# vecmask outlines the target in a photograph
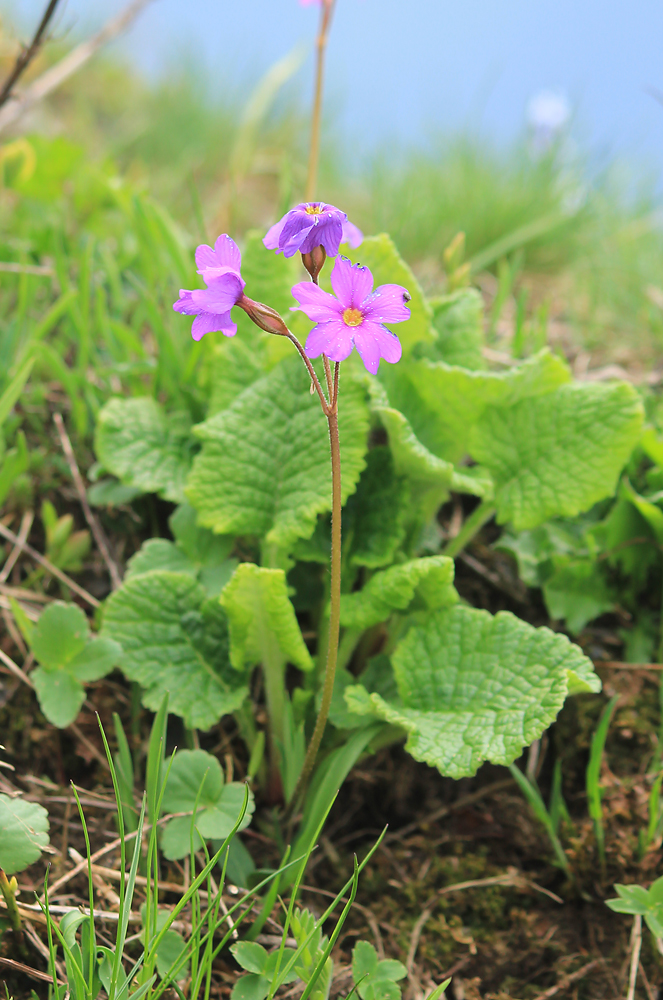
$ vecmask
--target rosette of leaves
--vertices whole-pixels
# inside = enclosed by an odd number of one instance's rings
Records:
[[[214,756],[202,750],[182,750],[175,753],[172,759],[163,796],[163,810],[167,813],[186,813],[191,815],[177,816],[166,823],[161,836],[161,846],[165,857],[170,860],[180,859],[201,848],[204,841],[223,841],[231,832],[237,821],[245,800],[245,784],[237,782],[226,783],[220,763]],[[249,825],[255,807],[252,792],[239,829]]]
[[[233,987],[230,1000],[263,1000],[269,994],[274,976],[278,969],[283,971],[295,952],[292,948],[277,949],[269,954],[262,945],[254,942],[242,941],[231,946],[230,950],[238,963],[248,974],[240,977]],[[292,970],[283,977],[283,984],[288,984],[300,977]]]
[[[642,916],[656,939],[663,939],[663,876],[653,882],[649,889],[636,885],[615,884],[614,887],[618,894],[617,898],[606,900],[606,905],[615,912]]]
[[[60,728],[70,725],[75,719],[85,699],[85,684],[102,678],[122,661],[122,647],[113,639],[91,635],[85,614],[78,605],[55,601],[43,611],[36,626],[29,628],[27,637],[36,660],[40,665],[30,674],[42,712],[50,722]]]

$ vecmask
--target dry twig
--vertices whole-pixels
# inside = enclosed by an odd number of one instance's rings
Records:
[[[12,94],[13,89],[21,76],[36,56],[45,38],[46,31],[58,4],[59,0],[49,0],[48,4],[31,43],[27,46],[22,47],[21,51],[17,57],[10,73],[0,91],[0,107],[7,103]]]
[[[123,32],[135,19],[142,10],[152,0],[133,0],[117,17],[110,19],[99,32],[73,49],[69,54],[40,76],[19,97],[9,100],[0,111],[0,133],[4,130],[81,68],[99,49]]]
[[[109,572],[113,590],[118,589],[122,582],[120,572],[110,552],[110,547],[99,521],[90,508],[85,487],[68,434],[67,434],[61,414],[56,412],[53,417],[60,439],[63,451],[69,467],[84,515]]]
[[[20,555],[22,547],[27,540],[35,514],[31,511],[26,511],[22,518],[18,537],[19,543],[15,544],[8,557],[0,573],[0,584],[4,583],[7,579],[17,560]],[[3,594],[7,591],[3,589]],[[19,596],[15,594],[11,596]]]
[[[17,546],[51,574],[64,583],[74,592],[91,606],[95,608],[99,608],[101,603],[67,575],[29,545],[25,541],[21,543],[20,538],[0,521],[0,535]]]
[[[536,996],[533,1000],[547,1000],[568,987],[586,976],[591,971],[603,963],[603,959],[597,959],[588,963],[572,974],[562,977],[558,983],[544,992]]]
[[[642,941],[642,918],[641,914],[635,914],[633,923],[630,944],[631,956],[628,988],[626,1000],[634,1000],[635,994]]]

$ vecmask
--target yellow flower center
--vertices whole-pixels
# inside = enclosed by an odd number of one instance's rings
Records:
[[[321,214],[322,210],[322,204],[307,204],[305,210],[307,214],[311,214],[313,215],[317,214]]]
[[[346,308],[341,316],[346,325],[353,327],[359,326],[363,320],[363,314],[359,309],[353,308]]]

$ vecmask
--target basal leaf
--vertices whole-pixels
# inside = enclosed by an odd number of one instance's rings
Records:
[[[276,649],[281,657],[305,671],[312,669],[312,661],[303,639],[288,593],[284,570],[263,568],[251,563],[242,563],[237,568],[233,576],[222,592],[220,600],[228,616],[230,635],[230,661],[237,670],[243,670],[271,658],[272,651]]]
[[[388,435],[396,473],[407,478],[411,490],[412,510],[419,510],[424,521],[428,520],[448,497],[454,471],[452,464],[434,455],[419,441],[406,417],[398,410],[388,406],[379,406],[375,411]]]
[[[143,703],[154,711],[159,707],[165,693],[169,691],[169,710],[183,717],[188,727],[207,729],[224,715],[232,712],[240,706],[247,694],[247,687],[229,665],[226,615],[216,601],[206,601],[204,588],[188,574],[155,571],[126,580],[106,603],[102,634],[119,642],[124,650],[122,668],[127,677],[145,687]]]
[[[0,794],[0,866],[8,876],[19,872],[38,860],[42,851],[49,843],[49,823],[47,810],[38,804]]]
[[[85,699],[85,691],[81,682],[71,673],[64,669],[54,669],[39,667],[31,673],[32,679],[41,710],[49,721],[59,728],[65,728],[74,722]]]
[[[436,610],[457,602],[458,596],[453,585],[454,573],[454,560],[444,556],[431,556],[402,563],[376,573],[362,589],[356,592],[341,595],[341,622],[344,627],[360,630],[364,630],[379,622],[386,620],[392,612],[425,609]]]
[[[239,337],[231,338],[224,338],[214,346],[211,362],[211,371],[210,375],[211,391],[208,415],[212,416],[217,413],[228,408],[242,392],[265,374],[264,345],[258,334],[257,328],[252,324],[254,332],[252,342],[247,342]],[[236,310],[237,318],[246,316],[242,311]]]
[[[268,954],[265,948],[259,944],[254,942],[243,941],[233,944],[229,949],[240,966],[247,971],[253,973],[260,974],[264,972],[266,965]]]
[[[189,419],[185,413],[166,414],[160,404],[149,396],[129,399],[114,398],[108,401],[98,415],[95,436],[95,450],[100,463],[126,486],[138,487],[144,492],[154,492],[173,502],[182,502],[184,483],[191,462],[192,444]]]
[[[331,493],[328,428],[317,398],[309,395],[310,379],[299,358],[291,358],[276,367],[265,377],[244,391],[229,408],[194,429],[203,442],[202,452],[195,459],[187,486],[187,496],[198,513],[198,523],[218,533],[258,536],[285,550],[298,538],[312,535],[318,514],[330,509]],[[367,444],[368,414],[362,383],[341,378],[342,403],[339,416],[343,477],[343,502],[354,490],[363,466]]]
[[[545,349],[524,362],[503,372],[474,371],[424,358],[402,366],[386,366],[383,378],[391,405],[402,412],[410,423],[415,434],[425,447],[441,458],[456,463],[466,454],[472,429],[490,404],[513,406],[518,400],[549,394],[571,378],[566,363]]]
[[[403,356],[407,357],[416,343],[432,341],[434,336],[431,327],[431,310],[423,295],[420,285],[408,265],[403,261],[390,236],[385,233],[375,236],[366,238],[357,249],[344,248],[344,254],[355,263],[361,263],[370,269],[373,275],[375,288],[383,284],[398,284],[407,288],[411,296],[408,306],[411,318],[394,329],[403,347]],[[383,364],[382,368],[389,367]]]
[[[125,580],[140,575],[157,570],[182,573],[187,573],[195,577],[198,575],[199,567],[192,562],[182,549],[173,542],[160,538],[150,538],[145,541],[140,550],[129,559],[125,576]]]
[[[432,324],[436,336],[432,344],[425,347],[422,352],[423,356],[473,370],[484,370],[486,366],[482,353],[484,342],[484,306],[481,294],[475,288],[463,288],[438,299],[432,304],[433,310]]]
[[[388,703],[377,694],[369,695],[364,687],[348,688],[345,696],[350,710],[359,714],[371,714],[404,728],[408,732],[407,750],[415,757],[437,767],[443,774],[457,778],[475,773],[485,759],[498,764],[509,764],[552,723],[561,708],[572,682],[576,689],[581,677],[587,691],[601,688],[590,661],[566,637],[544,628],[536,629],[506,611],[493,616],[484,611],[458,605],[432,614],[423,625],[411,627],[392,657],[401,703]]]
[[[487,407],[472,435],[470,450],[475,459],[490,470],[495,482],[498,521],[511,523],[518,529],[532,528],[552,517],[574,516],[614,493],[620,472],[638,440],[642,423],[642,404],[635,390],[626,384],[573,383],[544,396],[523,399],[508,406]]]
[[[544,584],[543,589],[546,605],[552,619],[565,620],[569,630],[575,634],[579,633],[589,621],[614,608],[616,595],[609,586],[597,562],[588,559],[580,560],[559,556],[553,559],[553,571]]]
[[[375,568],[393,563],[396,552],[405,539],[409,496],[408,486],[404,478],[396,475],[393,458],[389,448],[380,446],[370,450],[366,457],[366,467],[360,478],[357,490],[348,500],[343,515],[343,542],[351,564]]]

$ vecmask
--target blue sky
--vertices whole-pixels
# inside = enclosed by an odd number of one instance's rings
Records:
[[[464,128],[505,141],[522,127],[528,98],[541,89],[553,88],[565,93],[575,110],[575,131],[583,144],[602,154],[618,152],[663,171],[663,107],[647,92],[647,88],[663,89],[663,4],[657,0],[338,0],[328,59],[327,99],[349,155],[389,141],[397,146],[417,142],[431,134]],[[185,53],[192,54],[206,67],[210,88],[247,89],[276,60],[301,41],[313,44],[318,14],[316,7],[301,8],[296,0],[154,0],[118,47],[130,53],[149,75],[164,72]],[[67,0],[59,25],[78,34],[98,25],[124,4],[119,0]],[[35,21],[43,0],[5,0],[4,7],[25,27]],[[310,93],[312,66],[309,58],[295,80],[305,99]]]

